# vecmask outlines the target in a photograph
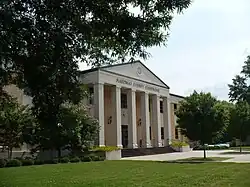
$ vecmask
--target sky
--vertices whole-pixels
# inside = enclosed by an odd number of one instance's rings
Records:
[[[154,47],[147,50],[151,53],[151,57],[143,63],[170,87],[170,92],[176,94],[186,96],[190,94],[195,90],[199,91],[210,92],[219,99],[224,100],[228,100],[228,84],[232,83],[232,78],[241,71],[241,68],[247,55],[250,55],[250,23],[249,25],[250,13],[249,9],[250,5],[250,0],[193,0],[192,5],[181,14],[174,17],[170,27],[168,42],[166,47]],[[80,69],[87,69],[83,65]]]

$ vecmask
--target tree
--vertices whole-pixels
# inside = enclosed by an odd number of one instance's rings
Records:
[[[92,1],[86,0],[63,0],[59,1],[37,0],[20,0],[12,1],[2,0],[0,3],[0,15],[1,19],[0,24],[0,72],[4,72],[4,80],[12,77],[11,82],[18,85],[21,88],[28,88],[26,94],[32,97],[33,107],[33,113],[39,121],[40,129],[44,132],[43,137],[53,145],[53,136],[58,131],[59,115],[60,106],[65,102],[71,102],[76,103],[81,100],[80,93],[81,92],[78,76],[78,63],[82,62],[95,67],[107,64],[122,62],[129,60],[133,61],[136,57],[146,59],[149,55],[145,49],[157,45],[165,45],[169,34],[170,33],[163,31],[169,28],[174,12],[180,13],[191,5],[191,0],[159,0],[155,1],[151,0],[142,1],[132,0],[124,1],[111,0],[107,1],[101,0]],[[133,12],[134,9],[139,10],[138,14]],[[133,57],[128,60],[127,57]]]
[[[229,97],[231,101],[237,102],[235,109],[233,113],[233,121],[231,125],[233,130],[234,128],[236,132],[233,132],[233,135],[241,139],[241,140],[247,138],[244,136],[249,136],[250,132],[246,129],[249,129],[249,127],[246,127],[248,123],[249,108],[248,108],[250,104],[250,87],[249,83],[250,73],[250,56],[247,56],[247,57],[242,68],[242,70],[238,76],[237,74],[233,80],[232,84],[229,84]],[[242,130],[243,127],[245,130]]]
[[[178,118],[177,122],[178,122],[181,133],[188,137],[191,141],[199,141],[202,143],[204,150],[204,158],[206,158],[205,144],[212,143],[213,139],[220,135],[228,124],[229,120],[229,115],[227,107],[223,103],[218,101],[209,93],[197,93],[195,90],[194,93],[187,97],[181,102],[176,114]]]
[[[250,133],[250,105],[245,101],[240,101],[235,104],[235,106],[231,112],[231,116],[230,123],[228,130],[228,131],[232,137],[238,138],[240,141],[240,152],[242,152],[241,145],[242,145],[242,141],[246,140],[247,137]]]
[[[86,109],[82,103],[76,104],[69,103],[65,103],[60,107],[59,116],[59,122],[55,131],[53,135],[53,139],[48,140],[45,136],[44,138],[45,129],[41,129],[39,125],[34,128],[25,128],[28,130],[26,134],[25,141],[34,147],[32,151],[41,150],[57,150],[58,157],[61,157],[61,150],[66,149],[71,150],[72,153],[77,152],[81,152],[85,148],[89,148],[98,136],[99,124],[97,120],[96,120],[88,114]]]
[[[247,56],[247,58],[242,68],[240,75],[236,75],[234,79],[233,77],[233,83],[228,85],[229,87],[229,97],[231,101],[237,101],[235,102],[246,101],[249,105],[250,103],[250,85],[248,84],[248,80],[250,77],[250,56]]]
[[[221,132],[217,134],[219,135],[215,137],[212,142],[214,144],[225,142],[229,142],[231,141],[233,137],[231,133],[229,131],[229,127],[231,123],[231,118],[234,108],[235,110],[235,105],[233,103],[225,101],[217,101],[222,103],[221,104],[225,107],[226,110],[227,108],[227,112],[229,116],[229,121],[228,125],[225,125],[221,131]]]
[[[31,116],[31,111],[25,106],[19,105],[15,98],[10,98],[3,106],[3,110],[0,111],[0,142],[5,146],[7,146],[8,152],[8,158],[12,158],[12,152],[13,148],[20,147],[24,142],[24,137],[23,139],[24,133],[24,129],[26,125],[34,123],[34,119],[32,115]]]
[[[74,125],[74,129],[73,127],[69,134],[68,132],[63,135],[66,137],[66,142],[65,142],[67,146],[65,148],[72,150],[72,152],[82,151],[83,149],[91,147],[96,140],[97,140],[99,129],[99,125],[98,121],[89,115],[86,109],[86,107],[84,107],[83,103],[80,103],[76,105],[70,104],[65,105],[62,107],[61,120],[61,125],[68,126],[72,126],[73,123]]]

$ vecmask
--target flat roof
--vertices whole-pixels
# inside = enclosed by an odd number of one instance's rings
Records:
[[[175,94],[170,93],[171,96],[182,98],[185,98],[185,96],[183,96]]]

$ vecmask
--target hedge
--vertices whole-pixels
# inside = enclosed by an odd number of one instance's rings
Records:
[[[0,159],[0,168],[9,167],[15,167],[26,166],[37,165],[50,164],[67,163],[71,162],[72,163],[84,162],[97,161],[104,161],[105,159],[105,157],[101,157],[96,155],[87,155],[80,157],[81,158],[75,156],[75,157],[70,158],[66,157],[63,157],[59,159],[47,160],[43,161],[38,159],[20,159],[22,158],[8,160],[4,159]]]
[[[172,141],[171,144],[172,147],[178,147],[187,146],[190,144],[185,143],[187,142],[177,141]]]
[[[8,160],[6,166],[7,167],[18,167],[22,166],[22,162],[16,159],[11,159],[13,160]]]
[[[122,149],[121,148],[114,146],[106,146],[102,147],[94,147],[93,146],[92,151],[100,151],[109,152],[114,151]]]

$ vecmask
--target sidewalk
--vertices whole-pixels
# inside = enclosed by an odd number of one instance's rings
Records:
[[[155,155],[140,156],[136,157],[132,157],[122,158],[122,160],[139,160],[158,161],[172,161],[176,160],[189,158],[194,157],[203,157],[203,151],[191,151],[189,152],[179,152],[163,154]],[[236,152],[232,150],[213,150],[215,151],[208,150],[207,152],[206,150],[207,157],[227,157],[232,159],[221,161],[222,162],[229,162],[246,163],[250,163],[250,151],[249,154],[237,154],[239,152]],[[236,154],[232,154],[235,152]]]

